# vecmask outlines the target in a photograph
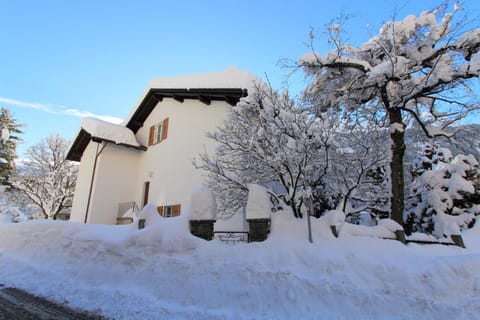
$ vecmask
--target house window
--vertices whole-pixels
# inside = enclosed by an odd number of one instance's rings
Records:
[[[157,209],[159,215],[165,218],[171,217],[175,217],[180,216],[181,210],[181,205],[179,204],[175,204],[177,205],[172,205],[158,206]]]
[[[157,124],[150,127],[149,136],[149,142],[148,144],[149,146],[157,144],[161,142],[166,139],[167,139],[169,118],[165,118],[164,120]]]

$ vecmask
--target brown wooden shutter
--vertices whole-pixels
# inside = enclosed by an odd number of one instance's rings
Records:
[[[149,146],[153,145],[154,141],[155,127],[156,126],[151,126],[150,128],[149,135],[148,146]]]
[[[163,217],[163,206],[157,206],[157,211],[159,214],[159,215]]]
[[[162,140],[168,139],[167,138],[168,132],[168,128],[169,118],[165,118],[163,121],[162,128]]]
[[[181,205],[179,204],[175,205],[173,205],[173,213],[172,215],[173,217],[180,216],[181,210]]]

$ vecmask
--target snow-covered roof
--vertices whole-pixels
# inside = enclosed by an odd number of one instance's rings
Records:
[[[179,76],[153,79],[149,84],[148,88],[206,88],[242,88],[251,89],[255,82],[260,81],[257,77],[251,73],[234,67],[230,67],[221,72],[210,73],[190,75]]]
[[[246,97],[251,89],[262,80],[249,72],[240,70],[235,67],[231,67],[222,72],[199,74],[162,78],[158,78],[151,81],[135,107],[127,119],[126,126],[136,133],[158,102],[166,98],[172,98],[182,103],[186,99],[196,99],[208,105],[213,101],[224,101],[233,106],[237,104],[241,98]]]
[[[108,142],[145,151],[147,148],[138,143],[133,132],[128,128],[123,125],[115,124],[94,118],[87,117],[83,119],[80,129],[70,147],[66,159],[73,161],[80,161],[84,151],[90,141],[92,140],[96,142]]]
[[[80,161],[82,155],[90,140],[96,140],[105,141],[136,148],[142,150],[147,149],[136,141],[135,134],[159,102],[166,98],[171,98],[181,102],[187,99],[193,99],[198,100],[208,105],[213,101],[223,101],[233,106],[237,104],[240,99],[248,95],[248,90],[252,88],[262,80],[248,72],[231,67],[222,72],[162,78],[152,80],[125,122],[121,125],[117,125],[97,119],[88,118],[83,121],[80,129],[67,154],[67,160]]]
[[[93,139],[96,138],[102,140],[114,142],[115,144],[119,144],[137,147],[141,146],[137,141],[132,131],[123,125],[114,124],[95,118],[88,117],[84,118],[81,124],[81,128],[91,135]]]

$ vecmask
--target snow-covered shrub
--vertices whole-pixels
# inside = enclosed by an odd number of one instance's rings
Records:
[[[406,216],[407,232],[422,232],[432,234],[438,237],[448,236],[452,234],[459,234],[461,230],[472,226],[476,215],[480,214],[480,166],[474,156],[460,154],[454,157],[448,149],[433,145],[426,145],[421,152],[420,159],[412,171],[414,178],[411,188],[411,194],[409,198],[409,205]]]
[[[12,192],[3,186],[0,190],[0,223],[5,223],[20,222],[28,220],[28,216],[23,212],[19,208],[16,204],[10,201],[9,194]]]

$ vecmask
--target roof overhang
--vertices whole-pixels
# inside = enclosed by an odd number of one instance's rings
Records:
[[[212,101],[223,101],[234,107],[243,97],[248,96],[248,90],[241,88],[173,88],[169,89],[161,88],[151,88],[147,93],[126,124],[126,128],[130,129],[135,134],[143,125],[145,121],[156,106],[158,102],[160,102],[165,98],[171,98],[182,103],[186,100],[198,100],[206,105],[210,105]],[[105,142],[123,146],[144,151],[148,149],[143,146],[138,146],[120,143],[100,137],[93,136],[83,128],[81,128],[70,148],[67,154],[67,160],[76,161],[80,161],[85,150],[90,141],[99,142]]]
[[[82,128],[81,128],[70,148],[67,154],[66,159],[72,161],[80,161],[85,149],[91,141],[99,143],[104,142],[135,149],[138,150],[145,151],[148,149],[144,146],[136,146],[123,143],[117,143],[114,141],[99,137],[92,136],[92,135]]]
[[[153,110],[157,104],[165,98],[171,98],[181,103],[188,99],[198,100],[206,105],[210,105],[212,101],[224,101],[234,107],[239,102],[241,98],[246,97],[248,93],[247,89],[237,88],[199,88],[191,89],[187,88],[183,89],[168,89],[152,88],[147,93],[129,120],[126,126],[135,133],[142,127],[144,122]]]

